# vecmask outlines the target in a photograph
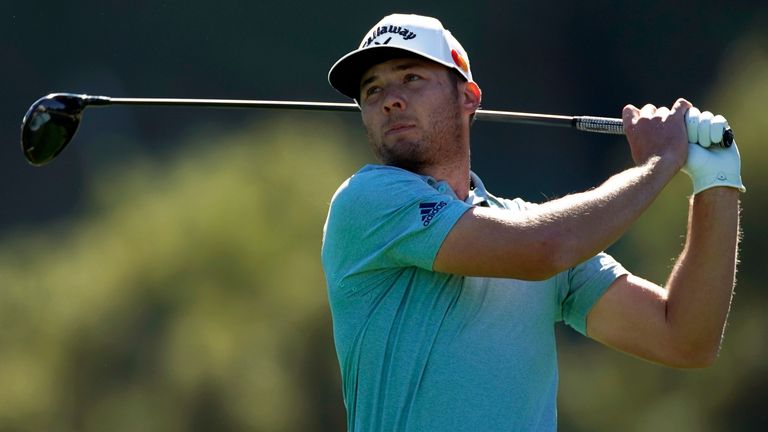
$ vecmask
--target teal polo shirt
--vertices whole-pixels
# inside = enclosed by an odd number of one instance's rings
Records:
[[[321,257],[326,278],[336,350],[341,371],[349,431],[556,431],[556,399],[558,376],[554,324],[561,320],[584,335],[588,311],[614,280],[627,272],[612,258],[604,253],[544,281],[537,281],[461,276],[432,271],[434,259],[445,237],[463,213],[477,204],[519,212],[535,204],[496,198],[487,192],[479,178],[472,172],[473,187],[466,200],[458,199],[447,183],[391,166],[368,165],[344,182],[333,196],[325,226]]]

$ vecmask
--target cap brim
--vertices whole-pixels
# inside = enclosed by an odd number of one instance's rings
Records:
[[[395,58],[412,57],[426,58],[426,57],[408,50],[400,48],[388,46],[374,46],[361,50],[357,50],[349,53],[340,59],[334,64],[329,72],[328,80],[330,84],[340,92],[352,99],[358,100],[360,93],[360,84],[362,76],[372,66]]]

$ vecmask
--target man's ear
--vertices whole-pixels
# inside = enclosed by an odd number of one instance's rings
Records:
[[[482,96],[482,92],[478,85],[474,81],[470,81],[465,83],[464,90],[464,104],[466,108],[474,112],[479,108],[481,102]]]

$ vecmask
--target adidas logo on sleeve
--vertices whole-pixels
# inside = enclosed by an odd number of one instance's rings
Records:
[[[422,222],[425,227],[429,225],[432,220],[437,214],[441,210],[447,205],[445,201],[438,202],[428,202],[419,204],[419,208]]]

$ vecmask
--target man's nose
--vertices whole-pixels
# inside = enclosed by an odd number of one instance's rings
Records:
[[[384,102],[382,106],[384,111],[387,113],[389,113],[394,110],[403,111],[406,109],[406,101],[404,97],[401,92],[394,88],[385,90],[385,95]]]

